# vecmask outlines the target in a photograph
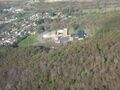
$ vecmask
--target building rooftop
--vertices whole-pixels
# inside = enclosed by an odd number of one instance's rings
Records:
[[[86,35],[88,35],[84,32],[86,31],[80,31],[76,34],[73,34],[72,37],[85,38]]]

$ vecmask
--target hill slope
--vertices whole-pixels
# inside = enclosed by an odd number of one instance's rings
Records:
[[[116,15],[109,17],[105,17],[98,31],[94,37],[88,40],[85,40],[85,42],[80,42],[76,41],[72,43],[68,43],[68,44],[56,50],[51,50],[47,48],[41,47],[36,47],[16,48],[4,47],[0,47],[0,89],[3,90],[16,90],[14,89],[23,90],[75,90],[73,89],[80,90],[119,90],[120,88],[120,84],[119,86],[120,80],[120,48],[120,20],[119,22],[120,15]],[[93,20],[97,20],[95,21],[102,19],[103,17],[97,17],[99,18]]]

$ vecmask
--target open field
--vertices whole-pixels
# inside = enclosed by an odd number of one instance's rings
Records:
[[[29,36],[23,40],[18,44],[20,48],[21,47],[24,47],[33,45],[37,43],[38,41],[37,40],[37,36],[35,35],[31,35]]]

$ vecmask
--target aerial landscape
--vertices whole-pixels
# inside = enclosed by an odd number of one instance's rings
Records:
[[[120,0],[0,0],[0,90],[120,90]]]

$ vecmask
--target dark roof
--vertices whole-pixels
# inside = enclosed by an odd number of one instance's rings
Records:
[[[83,31],[79,31],[77,34],[81,36],[84,35],[85,35],[87,34]]]
[[[76,34],[71,35],[74,37],[85,38],[86,33],[84,31],[80,31]]]
[[[69,37],[64,37],[60,38],[60,43],[65,43],[69,41]]]

